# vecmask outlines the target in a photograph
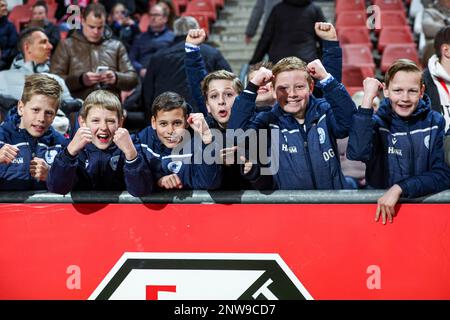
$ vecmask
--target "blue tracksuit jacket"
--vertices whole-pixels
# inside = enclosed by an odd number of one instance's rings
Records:
[[[151,193],[153,184],[153,177],[148,167],[140,150],[140,146],[136,145],[138,155],[136,159],[131,161],[127,161],[122,151],[114,144],[105,150],[101,150],[92,144],[88,144],[77,156],[73,157],[65,149],[58,154],[50,170],[47,182],[48,190],[55,193],[66,194],[73,190],[114,190],[121,191],[126,190],[132,195],[138,197],[144,196]]]
[[[13,145],[19,148],[19,153],[11,164],[0,164],[0,190],[37,190],[46,189],[46,183],[37,181],[30,175],[30,161],[35,157],[44,159],[48,165],[52,165],[55,157],[65,146],[69,142],[63,136],[51,127],[44,133],[43,137],[35,138],[24,129],[19,128],[21,118],[17,113],[17,108],[13,108],[8,118],[0,125],[0,148],[7,144]]]
[[[166,147],[158,138],[155,130],[150,126],[141,131],[138,136],[143,152],[147,155],[147,160],[152,171],[155,175],[155,181],[163,176],[176,173],[182,182],[184,189],[217,189],[221,183],[221,166],[215,163],[211,164],[207,164],[203,162],[200,164],[194,164],[194,157],[199,157],[202,153],[205,147],[204,145],[200,146],[195,146],[193,138],[190,142],[191,144],[190,150],[194,152],[188,153],[174,154],[173,150]],[[154,160],[159,159],[159,161]]]
[[[397,183],[403,190],[402,196],[409,198],[417,197],[447,189],[450,185],[450,168],[445,164],[443,144],[445,123],[444,118],[437,112],[431,110],[429,97],[425,95],[412,115],[408,118],[402,118],[392,111],[389,99],[383,99],[377,112],[374,116],[373,110],[360,108],[353,118],[353,123],[350,131],[347,155],[348,159],[364,161],[367,165],[366,172],[366,178],[369,185],[374,188],[385,189]]]
[[[278,167],[272,162],[273,185],[263,188],[288,189],[341,189],[347,187],[344,177],[341,171],[335,138],[343,138],[347,136],[353,114],[356,110],[354,103],[342,84],[332,77],[323,88],[325,98],[318,99],[311,95],[307,108],[304,125],[300,125],[298,121],[291,115],[283,111],[278,103],[268,112],[259,112],[254,119],[256,92],[256,86],[253,85],[254,91],[245,90],[235,101],[231,118],[228,124],[229,129],[269,129],[278,133],[278,140],[271,142],[276,154],[270,153],[272,160],[278,157],[279,161]],[[253,87],[248,85],[247,89]]]

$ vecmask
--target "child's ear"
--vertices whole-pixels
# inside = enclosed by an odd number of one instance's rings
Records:
[[[420,96],[422,99],[425,92],[425,84],[422,84],[420,92]]]
[[[388,87],[387,87],[385,82],[382,83],[382,88],[384,96],[385,97],[387,97],[388,99],[389,95]]]
[[[154,130],[156,130],[156,120],[155,116],[152,116],[151,119],[151,125]]]
[[[314,81],[315,80],[311,80],[310,84],[309,82],[310,90],[310,94],[312,94],[314,89],[315,84]]]
[[[85,120],[80,116],[78,116],[78,122],[80,127],[84,127],[87,126]]]
[[[23,109],[25,105],[24,104],[21,99],[20,101],[19,99],[17,106],[18,115],[21,116],[23,116]]]
[[[125,117],[121,117],[119,120],[119,127],[123,127],[124,121],[125,121]]]

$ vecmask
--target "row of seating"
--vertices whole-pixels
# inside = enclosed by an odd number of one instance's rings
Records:
[[[419,57],[416,43],[406,15],[409,1],[395,0],[373,0],[367,2],[379,7],[366,7],[366,2],[362,0],[335,0],[336,8],[336,27],[339,40],[343,49],[343,82],[351,94],[362,89],[362,82],[365,77],[375,77],[377,65],[372,51],[377,51],[380,57],[379,70],[383,75],[394,61],[400,58],[408,58],[419,64]]]
[[[31,11],[32,7],[36,2],[38,0],[29,0],[26,4],[14,6],[10,12],[8,18],[14,25],[17,31],[20,32],[23,26],[30,21]],[[54,17],[56,12],[57,6],[56,0],[46,0],[48,8],[48,18],[52,23],[56,23],[56,19]]]

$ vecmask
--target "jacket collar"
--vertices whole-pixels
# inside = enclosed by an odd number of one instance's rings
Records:
[[[395,120],[396,119],[405,121],[406,120],[415,120],[420,118],[427,114],[431,111],[431,101],[428,95],[424,94],[423,98],[419,100],[419,103],[417,107],[411,115],[411,116],[407,118],[403,118],[399,116],[393,111],[391,106],[391,102],[389,98],[384,98],[380,103],[379,109],[376,114],[381,118],[386,121],[391,118]]]

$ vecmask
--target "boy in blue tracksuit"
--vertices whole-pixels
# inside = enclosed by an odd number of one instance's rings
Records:
[[[239,129],[252,129],[256,130],[265,129],[270,130],[269,137],[276,133],[268,147],[271,161],[269,170],[262,174],[262,167],[255,165],[249,172],[243,171],[246,175],[258,188],[269,189],[341,189],[347,187],[344,176],[341,171],[336,144],[336,138],[343,138],[347,136],[353,114],[356,110],[354,103],[342,84],[327,72],[319,60],[313,61],[307,65],[301,60],[295,57],[288,57],[281,60],[273,67],[272,71],[263,68],[259,70],[241,95],[236,99],[228,128]],[[270,81],[273,83],[277,98],[277,103],[271,111],[258,113],[254,119],[255,100],[258,87]],[[317,99],[312,94],[314,83],[312,77],[318,80],[317,84],[324,91],[324,98]],[[262,185],[257,183],[261,178],[266,182]]]
[[[366,179],[369,186],[381,189],[390,188],[379,200],[375,217],[375,222],[381,217],[384,225],[387,219],[392,223],[395,213],[395,206],[401,196],[411,198],[422,196],[447,189],[450,185],[450,171],[444,160],[444,151],[443,146],[445,122],[443,116],[430,108],[430,99],[424,93],[425,88],[423,83],[422,70],[412,61],[405,59],[400,59],[393,63],[385,74],[385,82],[383,86],[377,79],[370,78],[364,79],[364,95],[362,104],[353,117],[353,121],[349,136],[347,155],[349,159],[363,161],[367,164]],[[372,102],[381,87],[384,91],[385,99],[381,102],[377,113],[373,116]]]
[[[210,153],[210,161],[204,161],[208,153],[204,152],[206,147],[214,146],[212,134],[202,113],[190,113],[190,107],[179,94],[172,92],[164,92],[155,99],[152,106],[152,112],[151,125],[140,132],[138,136],[143,150],[148,155],[149,165],[154,173],[159,189],[217,189],[221,183],[221,174],[220,165],[216,164],[214,150]],[[186,130],[189,126],[194,132],[192,133]],[[160,161],[154,161],[156,157]]]
[[[57,155],[51,168],[47,182],[48,190],[60,194],[65,194],[73,190],[126,190],[132,195],[138,197],[147,195],[151,192],[153,184],[153,177],[143,155],[140,151],[140,146],[134,144],[127,130],[122,128],[123,116],[121,103],[115,95],[107,91],[98,90],[91,93],[84,102],[79,118],[80,126],[68,146]]]
[[[34,74],[26,77],[22,96],[18,103],[17,108],[12,109],[9,116],[0,127],[0,190],[35,190],[46,189],[46,182],[49,169],[59,151],[67,144],[67,140],[59,133],[54,130],[51,126],[58,109],[62,90],[57,81],[43,74]]]

